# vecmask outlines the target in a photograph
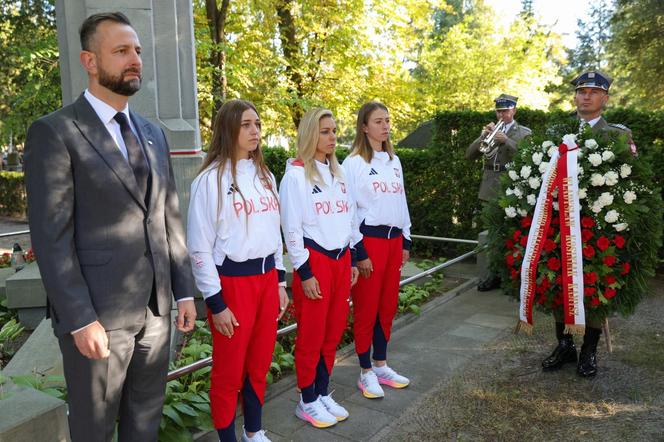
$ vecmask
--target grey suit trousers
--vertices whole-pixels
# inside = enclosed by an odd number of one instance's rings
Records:
[[[146,308],[143,320],[130,327],[114,330],[106,330],[109,341],[110,355],[108,359],[90,360],[79,353],[70,334],[60,336],[59,343],[62,352],[65,376],[67,380],[70,431],[73,442],[111,442],[115,431],[117,415],[119,419],[118,442],[155,442],[161,417],[165,392],[164,388],[168,365],[170,334],[170,315],[154,316],[150,308]]]

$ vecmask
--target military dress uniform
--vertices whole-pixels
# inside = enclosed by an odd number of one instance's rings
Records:
[[[564,326],[562,314],[554,312],[554,316],[558,343],[552,354],[542,362],[543,370],[548,371],[558,370],[565,364],[571,362],[577,362],[577,373],[583,377],[591,377],[597,374],[596,355],[597,345],[602,332],[602,328],[606,318],[586,318],[586,326],[581,351],[578,356],[572,334],[564,334]],[[595,138],[606,138],[615,133],[627,135],[627,141],[631,148],[632,154],[636,155],[636,147],[633,141],[631,130],[621,124],[610,124],[601,116],[589,122],[585,121],[574,114],[578,120],[580,132],[584,130],[586,125],[592,125],[591,130]],[[572,82],[576,89],[585,88],[595,88],[607,91],[613,79],[598,71],[590,71],[583,73],[576,78]]]
[[[532,131],[528,127],[521,125],[514,119],[505,132],[507,139],[504,143],[496,143],[490,151],[484,154],[480,151],[481,142],[485,138],[483,135],[479,137],[467,148],[465,157],[470,160],[474,160],[484,156],[484,168],[478,196],[483,205],[488,202],[498,197],[499,183],[499,178],[505,171],[505,165],[511,161],[518,148],[518,143],[523,139],[531,135]],[[495,101],[497,110],[510,109],[515,109],[518,98],[502,93]],[[478,286],[478,290],[483,291],[490,290],[498,287],[500,281],[496,274],[489,274]]]

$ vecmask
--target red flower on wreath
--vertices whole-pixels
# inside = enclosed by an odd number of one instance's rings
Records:
[[[629,273],[630,271],[630,264],[626,262],[627,263],[623,263],[622,267],[622,271],[620,273],[621,275],[625,275]]]
[[[588,245],[584,247],[582,251],[583,252],[583,256],[590,259],[591,258],[593,258],[595,254],[595,249],[590,245]]]
[[[527,246],[528,236],[525,236],[525,235],[521,237],[519,242],[522,247],[526,247]]]
[[[598,248],[602,251],[603,251],[607,250],[610,245],[610,242],[608,238],[604,236],[602,236],[597,240],[596,244]]]
[[[581,234],[583,243],[584,242],[588,242],[593,236],[593,234],[591,230],[586,229],[582,229]]]
[[[553,237],[555,234],[555,229],[553,227],[549,227],[547,230],[547,237]]]
[[[553,217],[551,221],[551,224],[555,226],[558,226],[560,222],[559,217]]]
[[[624,246],[626,241],[625,241],[624,237],[620,235],[616,235],[613,240],[614,243],[618,249],[622,249]]]
[[[608,287],[616,282],[616,278],[612,275],[606,275],[604,278],[604,282]]]
[[[616,294],[617,293],[616,289],[612,288],[606,288],[604,292],[604,297],[608,299],[609,299],[613,298]]]
[[[512,240],[508,239],[506,240],[505,241],[505,245],[507,249],[512,250],[514,247],[514,242]]]
[[[528,216],[527,216],[521,220],[521,227],[522,227],[526,228],[531,226],[532,222],[532,217]]]
[[[547,264],[546,264],[549,269],[553,271],[557,271],[561,268],[561,263],[559,259],[555,257],[551,257],[553,258],[548,259]]]
[[[582,218],[581,223],[582,227],[590,229],[591,228],[595,226],[595,223],[592,217],[585,216],[583,217]]]
[[[518,275],[519,277],[519,273],[518,271],[514,269],[510,269],[511,278],[513,279],[517,279]]]
[[[507,264],[511,267],[513,267],[514,263],[514,257],[511,252],[506,256],[505,260]]]
[[[557,244],[552,240],[548,239],[546,239],[544,244],[543,247],[544,250],[549,253],[556,249],[557,248]]]
[[[593,297],[591,300],[591,305],[592,307],[596,307],[600,305],[600,301],[598,297]]]
[[[516,230],[513,234],[513,239],[514,241],[518,241],[522,233],[521,230]]]
[[[584,273],[584,284],[589,285],[595,284],[598,280],[598,274],[595,272],[586,272],[588,273]]]
[[[615,256],[609,255],[604,257],[603,262],[606,266],[611,267],[616,263],[617,259]]]
[[[584,296],[589,297],[595,294],[596,290],[596,288],[594,287],[585,287],[584,290]]]

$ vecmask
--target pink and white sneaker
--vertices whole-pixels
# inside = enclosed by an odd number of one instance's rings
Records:
[[[308,403],[304,403],[301,399],[296,408],[295,413],[297,417],[309,423],[316,428],[326,428],[335,425],[338,421],[336,417],[329,412],[319,397],[314,402]]]
[[[379,383],[398,389],[407,387],[411,381],[407,378],[397,373],[387,365],[379,367],[375,366],[372,367],[373,372],[376,374]]]

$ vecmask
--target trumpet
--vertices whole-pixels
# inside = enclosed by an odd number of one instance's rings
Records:
[[[499,132],[504,128],[505,124],[501,119],[495,125],[493,129],[480,143],[479,151],[484,154],[489,153],[494,147],[496,143],[495,138],[498,132]]]

